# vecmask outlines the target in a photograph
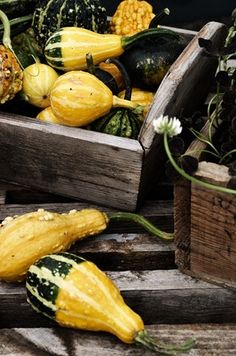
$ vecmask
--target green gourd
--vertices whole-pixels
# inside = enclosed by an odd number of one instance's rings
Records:
[[[69,26],[86,28],[95,32],[102,33],[106,32],[108,28],[107,15],[106,8],[102,5],[100,0],[39,0],[35,9],[33,16],[32,26],[38,41],[43,45],[44,45],[48,37],[60,28]]]

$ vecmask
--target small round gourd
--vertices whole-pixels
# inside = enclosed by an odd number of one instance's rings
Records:
[[[24,69],[23,76],[23,92],[27,101],[31,104],[37,107],[44,108],[50,105],[50,100],[49,98],[52,86],[58,77],[59,76],[55,70],[49,66],[45,64],[41,63],[34,63]]]

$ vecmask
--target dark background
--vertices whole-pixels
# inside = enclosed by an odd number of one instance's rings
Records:
[[[179,25],[181,24],[183,28],[197,29],[209,21],[219,21],[228,24],[230,23],[232,10],[236,7],[236,0],[167,0],[153,0],[151,1],[147,0],[153,7],[155,13],[166,7],[168,7],[171,13],[162,21],[162,25]],[[102,4],[107,8],[109,17],[113,15],[118,5],[122,1],[112,0],[101,0]]]

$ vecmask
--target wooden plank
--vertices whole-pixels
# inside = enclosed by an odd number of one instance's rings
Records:
[[[217,66],[217,60],[205,55],[203,49],[199,47],[198,41],[199,37],[212,40],[213,43],[222,43],[226,35],[226,29],[223,24],[215,22],[210,22],[203,27],[180,55],[171,67],[160,85],[155,95],[149,114],[142,127],[140,135],[140,140],[145,150],[149,150],[154,143],[155,133],[152,124],[153,120],[161,115],[177,116],[181,111],[184,108],[186,114],[193,111],[200,103],[203,103],[209,91]]]
[[[0,354],[3,356],[43,356],[47,355],[68,356],[78,355],[89,356],[94,356],[101,355],[105,356],[116,355],[148,355],[153,354],[140,346],[125,345],[114,336],[100,332],[94,333],[86,331],[72,330],[56,327],[52,328],[29,328],[1,329],[0,338]],[[207,356],[211,355],[218,356],[228,356],[236,354],[236,324],[225,325],[211,324],[207,324],[165,325],[161,324],[159,325],[148,325],[146,328],[150,334],[160,342],[167,343],[182,343],[188,338],[195,338],[195,344],[193,348],[188,354],[190,356]]]
[[[199,322],[231,323],[236,322],[236,296],[235,292],[204,282],[195,279],[181,273],[177,270],[154,270],[144,271],[107,271],[107,273],[116,284],[121,291],[127,304],[143,317],[145,323],[201,323]],[[50,321],[33,311],[26,301],[26,295],[24,284],[19,285],[0,282],[0,328],[9,327],[45,327],[49,325]]]
[[[80,197],[80,199],[95,201],[100,204],[114,206],[128,210],[134,210],[136,206],[139,187],[143,156],[143,150],[138,141],[98,133],[87,130],[43,123],[23,116],[1,113],[0,118],[0,139],[1,143],[0,158],[0,178],[9,182],[14,182],[37,189],[72,197]],[[12,164],[6,164],[6,159],[10,155]]]
[[[191,201],[191,252],[190,256],[191,262],[191,273],[197,277],[221,284],[225,286],[236,288],[236,226],[235,222],[236,210],[236,202],[235,198],[229,194],[224,194],[202,188],[194,185],[192,188]],[[216,176],[216,181],[218,181],[217,173]]]

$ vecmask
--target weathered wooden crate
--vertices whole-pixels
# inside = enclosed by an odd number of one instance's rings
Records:
[[[223,24],[215,22],[210,22],[196,35],[190,31],[181,31],[192,40],[172,66],[157,91],[151,108],[140,133],[138,140],[127,139],[77,128],[66,127],[39,122],[32,118],[14,114],[0,113],[0,180],[16,183],[33,188],[93,202],[130,211],[134,210],[140,205],[156,179],[162,171],[163,155],[161,141],[153,131],[152,120],[162,114],[177,115],[184,109],[186,114],[198,106],[205,98],[215,71],[217,63],[212,57],[206,56],[198,44],[198,37],[210,39],[215,43],[220,43],[225,36],[225,28]]]
[[[132,223],[122,222],[113,222],[103,234],[76,243],[70,251],[93,261],[112,278],[120,289],[123,296],[128,305],[141,315],[149,332],[161,342],[170,343],[179,343],[192,336],[196,341],[195,345],[188,356],[227,356],[236,354],[236,293],[228,289],[201,281],[181,273],[175,265],[174,256],[175,247],[173,243],[164,243]],[[136,346],[124,344],[114,336],[104,333],[80,331],[58,327],[55,323],[33,311],[26,300],[26,293],[24,283],[14,284],[0,282],[0,356],[44,356],[48,355],[63,356],[81,355],[88,356],[106,356],[150,355],[154,354]],[[54,211],[68,211],[72,209],[81,209],[91,205],[83,202],[39,192],[26,190],[8,185],[0,185],[0,222],[6,217],[42,208]],[[166,231],[173,231],[173,213],[172,186],[160,183],[161,199],[156,189],[138,212]],[[110,208],[97,207],[107,212],[112,212]]]
[[[176,250],[175,256],[177,265],[180,271],[195,277],[230,288],[236,289],[236,195],[223,193],[208,189],[185,180],[181,179],[175,186],[174,193],[174,223]],[[202,160],[195,175],[198,178],[216,185],[227,186],[231,178],[228,172],[228,167]],[[205,144],[195,139],[187,150],[201,160],[203,156],[202,154]],[[201,131],[203,132],[208,129],[208,122]]]

